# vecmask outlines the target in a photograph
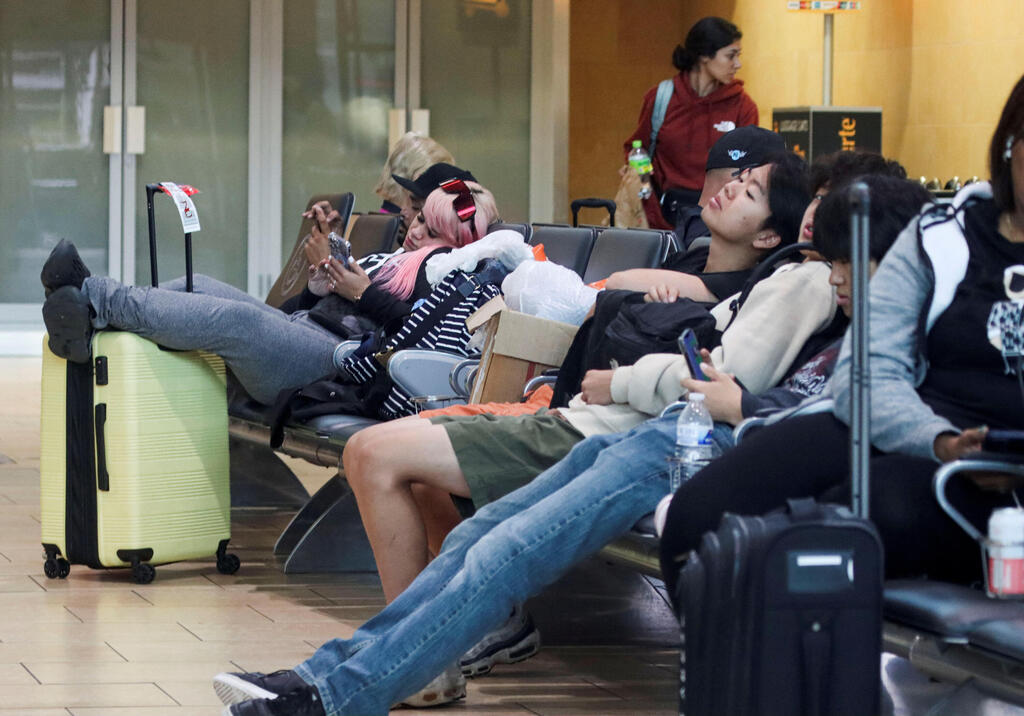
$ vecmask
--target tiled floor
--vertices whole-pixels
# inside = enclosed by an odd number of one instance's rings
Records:
[[[376,575],[283,575],[270,550],[290,514],[264,510],[235,510],[231,545],[244,564],[236,576],[219,575],[211,560],[160,566],[153,584],[135,585],[127,571],[96,571],[75,565],[67,580],[47,580],[43,574],[39,532],[39,359],[0,358],[0,637],[0,716],[215,716],[221,707],[210,685],[211,676],[221,670],[269,670],[290,666],[308,656],[326,637],[347,635],[383,605]],[[445,714],[672,714],[676,655],[670,647],[675,636],[671,614],[656,586],[627,571],[594,567],[577,570],[530,606],[548,646],[535,658],[470,682],[468,699],[452,707],[430,710],[438,716]],[[329,476],[327,472],[299,463],[304,482],[313,489]],[[564,607],[569,594],[575,603],[570,620]]]
[[[220,576],[211,560],[160,566],[153,584],[135,585],[127,571],[96,571],[75,565],[67,580],[47,580],[43,574],[39,518],[39,359],[0,357],[0,716],[215,716],[222,710],[209,682],[213,674],[225,670],[272,670],[296,664],[327,638],[347,635],[383,606],[378,579],[372,574],[284,576],[271,548],[291,514],[258,508],[233,511],[232,549],[244,563],[237,576]],[[528,605],[546,644],[538,656],[470,682],[466,701],[427,711],[432,716],[523,716],[675,714],[676,626],[659,584],[594,560],[575,570]],[[957,690],[924,677],[902,659],[884,657],[885,716],[1024,716],[1024,710],[967,689]],[[316,489],[331,473],[300,461],[289,461],[309,489]]]

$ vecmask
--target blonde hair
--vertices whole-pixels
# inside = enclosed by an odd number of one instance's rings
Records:
[[[378,182],[374,188],[374,192],[383,199],[398,205],[403,203],[406,190],[394,181],[392,174],[405,178],[415,179],[432,165],[439,163],[454,164],[454,159],[449,151],[433,139],[418,132],[410,131],[398,139],[392,148],[387,159]]]

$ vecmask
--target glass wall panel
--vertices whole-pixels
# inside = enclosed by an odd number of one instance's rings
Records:
[[[247,263],[249,29],[249,0],[177,0],[171,3],[139,0],[137,27],[137,104],[146,107],[146,152],[138,157],[136,197],[136,283],[149,283],[149,254],[144,185],[149,182],[168,181],[191,184],[202,191],[195,199],[202,230],[194,236],[194,270],[246,289]],[[184,252],[180,220],[168,197],[156,197],[159,272],[162,281],[184,274]]]
[[[509,221],[527,221],[529,205],[530,76],[531,68],[531,5],[529,0],[503,0],[492,2],[473,0],[430,0],[422,3],[421,29],[421,105],[430,110],[431,135],[451,151],[458,165],[468,169],[494,193],[502,217]]]
[[[283,221],[285,237],[282,247],[282,262],[286,259],[294,245],[290,227],[298,228],[300,214],[310,196],[319,193],[352,191],[356,196],[357,211],[377,210],[382,202],[372,193],[388,151],[388,110],[393,107],[395,66],[395,5],[393,0],[288,0],[284,21],[283,117]]]
[[[102,153],[102,108],[109,103],[110,79],[109,68],[110,0],[36,0],[32,2],[0,2],[0,224],[3,234],[0,244],[0,303],[42,303],[39,270],[50,250],[62,236],[73,240],[93,272],[106,273],[108,255],[108,157]]]

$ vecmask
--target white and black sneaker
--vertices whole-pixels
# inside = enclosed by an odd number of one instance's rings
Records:
[[[252,699],[227,706],[222,712],[222,716],[327,716],[318,691],[313,685],[307,685],[298,689],[278,695],[271,699]]]
[[[540,650],[540,635],[528,613],[517,605],[508,620],[501,626],[484,637],[461,658],[460,667],[463,675],[473,677],[489,673],[495,664],[511,664],[523,661],[535,655]]]
[[[450,703],[466,697],[466,681],[458,665],[453,664],[436,677],[422,689],[399,702],[396,706],[415,708],[431,707]]]
[[[243,673],[221,673],[216,675],[213,680],[214,689],[223,704],[230,705],[256,699],[276,699],[279,695],[310,686],[294,670],[280,670],[269,674],[257,672]]]

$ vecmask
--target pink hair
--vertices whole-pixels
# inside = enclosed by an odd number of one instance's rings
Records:
[[[379,287],[404,301],[408,299],[413,293],[420,267],[429,254],[439,247],[432,244],[410,252],[404,252],[388,260],[374,275],[373,280]]]
[[[460,220],[453,206],[458,195],[448,193],[438,187],[425,200],[422,211],[426,224],[445,244],[457,247],[463,246],[483,237],[487,232],[487,227],[497,219],[497,210],[493,195],[478,183],[467,181],[466,186],[470,190],[476,206],[476,212],[473,218],[464,222]],[[476,231],[475,237],[472,226]]]
[[[466,182],[476,203],[476,212],[472,219],[464,222],[460,220],[454,208],[455,195],[436,188],[427,198],[421,210],[426,226],[435,236],[430,239],[428,244],[414,251],[403,253],[389,260],[376,274],[373,280],[383,289],[402,300],[406,300],[412,295],[422,263],[432,251],[442,246],[459,247],[471,243],[485,235],[490,224],[497,220],[497,210],[493,195],[478,183]],[[472,225],[477,230],[474,237]]]

